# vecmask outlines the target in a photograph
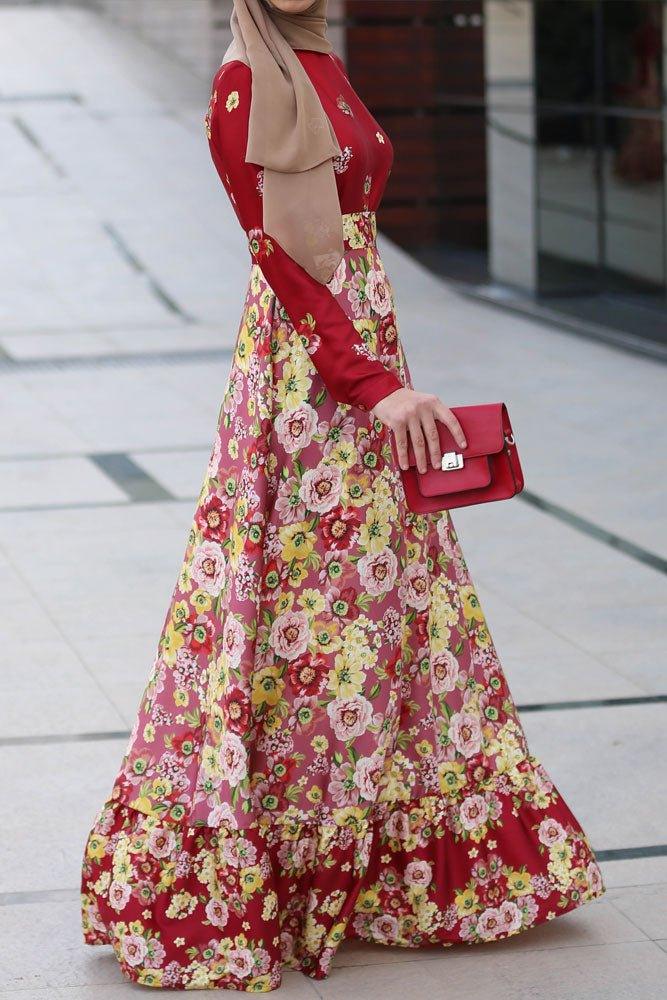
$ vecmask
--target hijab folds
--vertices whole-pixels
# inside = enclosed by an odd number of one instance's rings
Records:
[[[313,277],[323,283],[329,281],[343,256],[343,235],[341,210],[332,159],[341,152],[334,130],[315,89],[294,50],[299,49],[328,53],[333,49],[326,35],[326,0],[318,0],[300,14],[284,13],[259,0],[235,0],[231,21],[233,41],[224,56],[223,63],[238,59],[249,66],[252,74],[252,91],[246,161],[264,167],[263,198],[263,229],[266,234],[274,237],[287,253]]]

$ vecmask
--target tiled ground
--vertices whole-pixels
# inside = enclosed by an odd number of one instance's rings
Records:
[[[81,849],[91,821],[110,787],[152,658],[210,448],[249,266],[243,239],[210,164],[202,126],[208,82],[120,29],[76,9],[15,8],[0,4],[0,600],[0,772],[3,776],[0,866],[0,997],[117,999],[135,994],[106,950],[87,950],[80,942],[77,893]],[[384,240],[385,260],[395,287],[406,348],[414,381],[454,404],[506,397],[511,407],[531,493],[546,511],[521,500],[460,512],[455,519],[534,752],[540,756],[600,852],[609,892],[600,901],[510,941],[479,947],[415,952],[350,945],[341,950],[329,981],[317,984],[287,973],[284,997],[504,998],[650,1000],[663,996],[667,969],[667,863],[664,758],[665,631],[667,533],[662,463],[667,423],[663,367],[463,299]]]

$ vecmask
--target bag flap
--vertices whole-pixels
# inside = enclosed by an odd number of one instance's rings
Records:
[[[504,403],[493,403],[458,407],[452,407],[452,411],[463,428],[467,443],[466,449],[461,450],[448,428],[442,421],[436,420],[442,454],[450,452],[460,453],[465,460],[499,453],[504,448],[504,439],[503,416],[505,411]],[[407,449],[409,466],[416,466],[416,459],[408,433]],[[429,472],[439,472],[431,466],[427,446],[426,450]],[[394,434],[391,440],[395,447]]]
[[[487,456],[481,456],[464,460],[463,468],[449,471],[442,471],[429,465],[428,471],[423,474],[416,472],[418,487],[421,494],[428,497],[449,494],[488,486],[491,480],[491,470]]]

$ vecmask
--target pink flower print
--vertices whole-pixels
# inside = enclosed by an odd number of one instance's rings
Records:
[[[335,699],[327,705],[327,710],[335,735],[340,741],[345,742],[363,735],[371,721],[373,712],[371,703],[362,695],[358,694],[348,699]]]
[[[245,634],[242,623],[235,617],[230,615],[226,617],[223,632],[223,648],[230,665],[234,670],[238,668],[246,641]]]
[[[281,483],[275,502],[276,511],[279,515],[282,524],[287,524],[303,520],[306,515],[306,507],[299,495],[300,484],[296,476],[291,476]]]
[[[278,655],[290,660],[294,660],[306,651],[310,634],[310,628],[308,618],[305,612],[290,610],[276,617],[272,625],[269,637],[269,643]]]
[[[491,907],[483,911],[477,922],[476,929],[477,934],[485,941],[497,938],[503,932],[502,920],[499,908]]]
[[[294,410],[280,413],[276,418],[275,425],[279,442],[289,454],[293,454],[309,445],[317,427],[317,414],[313,407],[306,403],[302,403]]]
[[[483,796],[477,794],[466,797],[461,804],[459,816],[463,828],[469,831],[475,830],[486,822],[489,812],[487,803]]]
[[[365,292],[371,307],[376,313],[382,317],[388,316],[392,309],[392,305],[390,289],[384,272],[377,269],[374,269],[369,271],[366,277],[366,285]]]
[[[316,513],[325,513],[336,507],[339,502],[342,491],[342,472],[338,466],[321,464],[313,469],[309,469],[304,473],[299,494],[309,510]]]
[[[225,578],[225,560],[224,553],[220,545],[211,541],[205,541],[199,547],[195,553],[191,570],[192,578],[208,593],[212,596],[217,596],[223,587]]]
[[[206,917],[214,927],[220,929],[224,928],[228,921],[229,917],[228,905],[223,900],[210,899],[205,908]]]
[[[355,776],[350,764],[344,764],[339,767],[332,768],[329,789],[334,803],[336,807],[344,807],[355,805],[358,801],[359,795],[359,791],[355,783]]]
[[[333,276],[327,284],[327,287],[332,294],[336,297],[343,289],[344,281],[346,276],[347,264],[345,257],[343,257],[340,262]]]
[[[404,878],[407,885],[415,887],[427,887],[432,882],[433,874],[431,866],[427,861],[415,861],[409,863],[405,869]]]
[[[399,594],[406,604],[420,611],[426,610],[429,603],[429,577],[426,565],[414,563],[404,569],[399,590]]]
[[[395,916],[388,914],[382,914],[374,919],[371,924],[371,934],[373,939],[379,943],[392,943],[398,939],[399,925]]]
[[[252,954],[248,948],[237,948],[231,950],[228,954],[227,959],[227,963],[230,973],[231,973],[242,979],[246,978],[252,973],[253,967],[253,961]]]
[[[459,667],[457,659],[450,650],[445,650],[431,657],[430,668],[431,687],[435,694],[444,694],[454,690],[459,671]]]
[[[503,932],[507,934],[512,934],[519,930],[522,924],[522,911],[518,905],[512,900],[505,900],[499,907],[500,921]]]
[[[550,818],[545,818],[540,824],[538,830],[538,837],[541,843],[550,848],[554,844],[565,841],[567,836],[566,832],[562,825],[555,820]]]
[[[368,757],[360,758],[356,765],[354,779],[362,798],[370,802],[376,802],[380,785],[384,772],[384,754],[376,753]]]
[[[349,283],[348,294],[348,299],[355,318],[368,318],[370,315],[370,306],[366,294],[366,282],[363,274],[361,270],[357,270]]]
[[[474,756],[481,749],[482,736],[479,716],[459,711],[450,717],[449,735],[457,751],[467,758]]]
[[[219,759],[222,776],[230,785],[236,785],[247,776],[247,751],[240,737],[236,734],[227,731],[222,737],[219,749]]]
[[[359,559],[357,566],[361,584],[369,595],[374,596],[389,592],[393,587],[397,574],[397,561],[395,553],[389,548],[385,547],[378,553],[374,554],[368,553]]]
[[[120,883],[114,880],[109,887],[108,899],[110,907],[119,913],[124,909],[131,895],[131,886],[127,883]]]
[[[159,828],[151,831],[147,844],[149,853],[154,857],[158,859],[163,859],[170,856],[175,847],[176,841],[175,835],[172,830]]]
[[[147,944],[144,938],[137,934],[125,935],[121,940],[121,954],[129,966],[137,966],[142,963],[147,953]]]

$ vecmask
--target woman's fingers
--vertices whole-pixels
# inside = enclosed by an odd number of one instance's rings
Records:
[[[442,453],[436,421],[435,409],[429,409],[422,414],[421,421],[424,435],[430,455],[431,463],[434,468],[440,468],[441,464]]]
[[[427,464],[424,434],[421,427],[421,422],[418,416],[414,415],[408,419],[408,427],[413,449],[415,455],[418,471],[423,474],[427,471]]]
[[[407,432],[405,424],[399,424],[396,428],[394,432],[396,446],[400,468],[406,470],[408,467]]]
[[[436,409],[436,416],[445,423],[459,446],[463,449],[467,447],[467,442],[461,425],[452,411],[448,408],[439,400]]]

